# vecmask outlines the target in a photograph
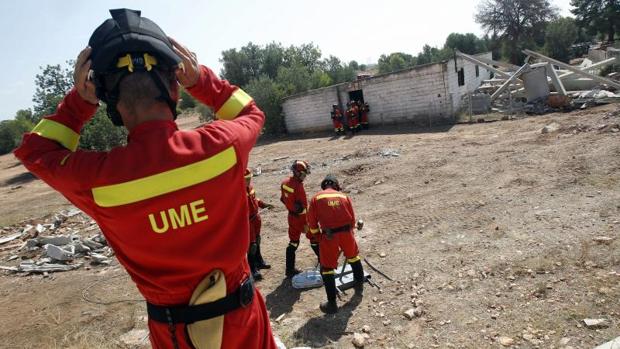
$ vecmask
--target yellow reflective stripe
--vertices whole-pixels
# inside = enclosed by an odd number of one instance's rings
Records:
[[[241,89],[237,89],[220,108],[216,113],[217,119],[228,120],[232,120],[252,101],[252,97],[250,96]]]
[[[291,188],[286,185],[283,184],[282,187],[282,189],[291,193],[294,193],[294,189]]]
[[[358,256],[348,259],[347,260],[348,263],[353,263],[361,260],[360,256]]]
[[[317,229],[310,228],[310,232],[313,234],[315,234],[319,232],[321,230]]]
[[[70,128],[58,122],[47,119],[42,119],[34,128],[31,132],[37,134],[42,137],[55,141],[73,152],[77,149],[79,142],[80,135]]]
[[[335,271],[334,270],[331,270],[327,271],[323,271],[320,273],[324,275],[335,274]]]
[[[225,150],[209,158],[181,167],[171,170],[146,177],[122,183],[94,188],[92,190],[93,197],[98,206],[103,207],[111,207],[129,204],[137,202],[186,188],[212,179],[222,174],[234,166],[238,162],[234,148],[231,146]]]
[[[322,194],[317,196],[316,199],[318,200],[326,198],[341,198],[346,199],[347,197],[346,195],[338,193],[331,193],[329,194]]]
[[[64,156],[60,163],[61,166],[64,166],[69,157],[72,153],[67,154],[65,157]]]

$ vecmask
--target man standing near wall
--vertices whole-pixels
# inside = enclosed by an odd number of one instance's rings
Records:
[[[335,131],[336,135],[344,134],[343,117],[342,112],[341,112],[339,107],[336,103],[332,105],[331,117],[334,128],[334,133]]]

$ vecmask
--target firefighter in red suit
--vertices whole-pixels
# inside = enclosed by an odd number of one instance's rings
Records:
[[[349,108],[347,111],[347,117],[348,125],[349,129],[353,134],[357,132],[359,128],[359,109],[356,102],[355,101],[351,101],[350,103],[349,101]]]
[[[248,252],[248,260],[251,271],[255,280],[262,280],[262,274],[260,274],[259,269],[269,269],[272,267],[265,262],[260,251],[261,236],[260,233],[262,220],[260,216],[259,209],[263,208],[270,209],[275,206],[264,202],[256,196],[255,190],[251,184],[252,174],[251,169],[246,169],[244,176],[246,184],[246,191],[248,200],[250,233],[250,246]]]
[[[370,111],[368,103],[364,103],[360,105],[361,117],[361,125],[363,129],[369,129],[368,112]]]
[[[342,113],[339,108],[337,104],[333,104],[332,108],[331,117],[336,135],[344,134],[343,117]]]
[[[356,224],[355,216],[350,198],[341,192],[337,178],[333,175],[327,175],[321,183],[322,190],[310,200],[308,211],[308,221],[310,232],[320,238],[320,252],[321,272],[327,296],[327,302],[321,304],[320,309],[326,313],[336,313],[338,309],[336,301],[337,292],[335,281],[335,270],[338,266],[338,257],[341,250],[352,268],[355,282],[355,290],[358,295],[362,294],[363,290],[364,274],[358,248],[353,231]]]
[[[43,118],[31,132],[24,135],[22,144],[14,153],[27,168],[95,220],[121,263],[146,299],[151,344],[155,348],[276,348],[263,298],[253,286],[246,255],[249,243],[248,208],[243,176],[250,152],[264,123],[264,115],[246,93],[218,77],[208,68],[198,65],[195,54],[165,35],[155,23],[141,16],[139,11],[120,9],[110,11],[113,16],[97,28],[76,61],[74,76],[75,87],[66,95],[54,114]],[[100,99],[106,103],[108,114],[114,123],[124,125],[129,132],[127,145],[104,152],[77,150],[81,127],[95,114]],[[177,81],[198,100],[212,108],[219,120],[194,130],[180,131],[174,121],[179,93]]]
[[[288,227],[289,243],[286,249],[286,268],[285,273],[287,277],[292,277],[301,271],[295,267],[296,251],[299,246],[301,233],[305,233],[310,240],[311,247],[319,259],[319,250],[318,241],[309,233],[307,223],[307,199],[303,183],[307,175],[310,174],[310,166],[306,161],[296,160],[291,167],[292,175],[281,182],[281,201],[289,212],[288,217]]]

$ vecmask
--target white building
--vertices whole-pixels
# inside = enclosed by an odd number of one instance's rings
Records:
[[[418,66],[400,71],[305,92],[285,98],[283,105],[286,128],[289,133],[298,133],[333,129],[330,114],[333,104],[339,104],[342,111],[350,99],[362,100],[370,106],[369,119],[370,126],[377,125],[403,123],[412,123],[421,125],[453,123],[463,95],[473,91],[485,80],[491,78],[491,73],[483,68],[458,57],[447,61]],[[491,52],[478,55],[490,59]]]

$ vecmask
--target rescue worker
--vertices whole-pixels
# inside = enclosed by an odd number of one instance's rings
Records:
[[[259,271],[259,269],[269,269],[272,267],[266,263],[261,255],[260,248],[261,237],[260,233],[262,220],[260,216],[259,209],[263,208],[270,209],[275,206],[264,202],[256,196],[255,190],[251,184],[252,174],[251,169],[246,169],[244,176],[246,184],[246,191],[248,200],[249,214],[249,226],[250,245],[248,251],[248,260],[251,272],[255,280],[262,280],[262,275]]]
[[[333,104],[331,113],[331,117],[334,128],[334,133],[335,131],[336,135],[344,134],[343,116],[341,111],[337,104]]]
[[[360,108],[361,112],[361,120],[360,118],[362,128],[365,129],[369,129],[368,112],[370,111],[368,103],[366,103],[366,102],[362,104]]]
[[[221,79],[207,67],[199,65],[195,54],[166,35],[154,22],[141,16],[140,11],[117,9],[93,33],[86,48],[77,57],[74,73],[74,86],[59,105],[55,113],[42,119],[30,133],[26,133],[15,154],[31,172],[54,188],[96,221],[108,242],[146,300],[151,345],[156,348],[276,348],[263,298],[253,285],[246,256],[249,241],[247,209],[243,178],[250,152],[264,124],[264,114],[244,91]],[[80,129],[96,112],[100,100],[106,103],[108,115],[116,125],[123,125],[129,132],[127,145],[103,152],[77,150]],[[179,82],[195,98],[213,109],[218,120],[199,129],[180,131],[174,121],[179,93]]]
[[[301,234],[305,233],[310,240],[311,247],[319,259],[319,248],[318,241],[309,233],[307,223],[307,199],[303,182],[308,174],[310,174],[310,165],[305,161],[299,160],[295,160],[291,166],[292,175],[281,182],[281,195],[280,199],[288,211],[288,229],[289,243],[286,249],[286,266],[285,273],[288,278],[302,272],[295,267],[296,261],[296,251],[299,247]]]
[[[330,174],[325,177],[321,184],[321,190],[310,200],[308,212],[308,225],[311,233],[319,236],[320,248],[321,273],[328,301],[319,305],[322,311],[329,314],[338,312],[338,307],[336,301],[337,293],[335,281],[335,270],[338,266],[338,258],[341,250],[343,252],[352,269],[354,277],[356,294],[361,295],[363,291],[364,274],[358,247],[354,237],[353,229],[356,225],[355,215],[350,198],[340,191],[339,183],[336,177]]]
[[[350,101],[348,105],[349,105],[349,109],[347,111],[347,115],[348,127],[352,134],[355,134],[358,130],[359,123],[359,119],[358,114],[359,114],[359,110],[355,101]]]

